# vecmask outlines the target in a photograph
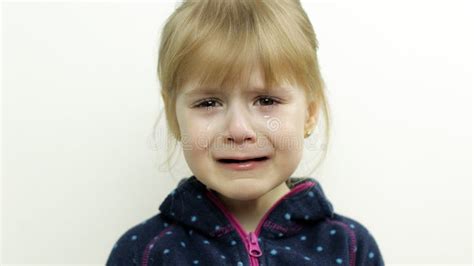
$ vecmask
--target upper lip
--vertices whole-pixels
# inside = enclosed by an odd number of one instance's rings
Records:
[[[264,157],[268,158],[270,157],[266,155],[263,155],[259,156],[233,156],[217,158],[217,160],[229,159],[236,160],[246,160],[258,158]]]

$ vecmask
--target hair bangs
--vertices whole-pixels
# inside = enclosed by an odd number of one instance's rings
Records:
[[[222,5],[230,10],[221,11],[217,5],[215,12],[206,11],[206,16],[201,16],[198,9],[194,11],[198,21],[193,25],[199,25],[190,34],[195,35],[190,38],[189,47],[182,49],[187,52],[183,56],[178,71],[180,78],[177,85],[178,90],[190,83],[197,87],[209,87],[221,89],[230,89],[239,86],[247,86],[252,72],[258,67],[261,67],[265,88],[270,89],[286,83],[295,84],[306,87],[304,83],[307,78],[305,67],[310,64],[301,64],[308,61],[308,54],[302,51],[307,44],[302,42],[301,34],[293,38],[289,37],[296,25],[276,25],[278,18],[267,5],[252,1],[241,1],[239,5]]]

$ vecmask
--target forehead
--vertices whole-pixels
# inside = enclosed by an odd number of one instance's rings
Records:
[[[275,85],[272,87],[266,86],[264,76],[261,68],[257,67],[249,74],[248,78],[244,78],[237,84],[233,84],[225,86],[224,84],[199,84],[195,81],[190,81],[186,83],[182,90],[183,95],[187,97],[191,96],[202,95],[208,95],[222,93],[228,93],[234,91],[239,91],[251,93],[271,93],[269,92],[291,93],[295,89],[288,82],[281,84]]]

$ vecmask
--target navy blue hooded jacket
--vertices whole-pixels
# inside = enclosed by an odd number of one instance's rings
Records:
[[[246,232],[233,215],[229,212],[218,198],[214,190],[209,189],[194,176],[182,179],[176,189],[171,192],[159,207],[160,212],[147,220],[129,229],[118,239],[107,260],[106,266],[133,265],[227,265],[238,266],[305,265],[353,265],[376,266],[384,265],[384,261],[374,238],[366,228],[355,220],[335,213],[332,204],[327,200],[319,183],[311,177],[305,178],[290,177],[286,183],[291,190],[280,198],[265,214],[254,232]]]

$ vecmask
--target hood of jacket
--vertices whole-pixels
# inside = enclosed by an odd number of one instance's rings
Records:
[[[332,218],[334,214],[333,207],[324,194],[323,190],[319,183],[314,178],[308,177],[291,177],[285,182],[290,189],[287,194],[283,195],[267,212],[263,217],[261,222],[262,224],[260,233],[270,237],[282,237],[282,235],[289,236],[295,234],[305,226],[310,226],[314,223],[327,218]],[[212,237],[223,235],[234,229],[224,206],[217,198],[217,193],[213,190],[208,188],[194,176],[181,179],[177,187],[173,191],[172,190],[159,207],[161,214],[171,222],[179,224],[193,230],[199,231],[204,234]]]

